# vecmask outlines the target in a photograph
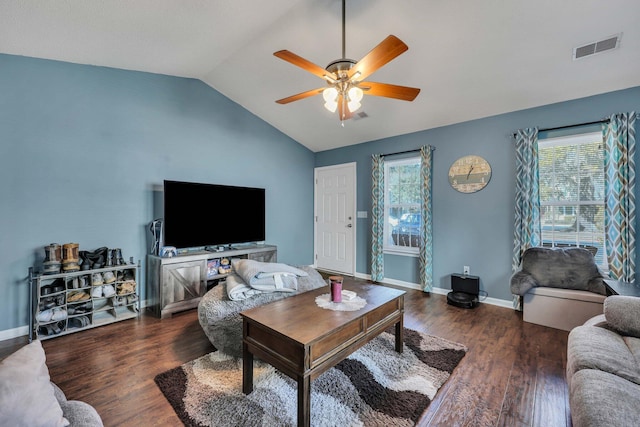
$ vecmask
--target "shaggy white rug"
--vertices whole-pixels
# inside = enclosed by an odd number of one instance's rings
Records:
[[[403,354],[395,352],[395,335],[384,332],[311,383],[311,426],[413,426],[430,403],[438,390],[447,380],[467,351],[464,345],[404,328],[405,341]],[[297,383],[261,360],[254,360],[254,391],[248,395],[242,394],[242,359],[233,358],[216,351],[156,376],[155,381],[186,426],[295,426],[297,421]]]

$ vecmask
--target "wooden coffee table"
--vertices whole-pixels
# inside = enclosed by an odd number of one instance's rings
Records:
[[[243,393],[248,394],[253,391],[253,359],[255,355],[298,382],[298,426],[310,426],[310,382],[338,363],[395,323],[395,351],[403,352],[403,335],[404,291],[371,284],[347,284],[344,288],[355,292],[368,303],[358,311],[336,311],[318,307],[315,302],[316,297],[330,292],[330,287],[324,287],[241,312],[243,319]]]

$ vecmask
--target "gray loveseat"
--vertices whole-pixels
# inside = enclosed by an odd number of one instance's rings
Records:
[[[575,328],[570,332],[568,340],[566,375],[569,388],[570,407],[573,427],[600,426],[612,427],[640,425],[640,298],[621,296],[611,296],[606,298],[604,305],[604,313],[588,320],[585,324]]]
[[[242,319],[239,312],[297,294],[329,285],[314,268],[306,266],[297,267],[309,275],[297,278],[298,286],[296,292],[270,292],[252,296],[243,300],[229,300],[225,283],[219,284],[207,292],[200,301],[198,307],[199,322],[205,333],[215,348],[226,354],[236,357],[242,357]]]

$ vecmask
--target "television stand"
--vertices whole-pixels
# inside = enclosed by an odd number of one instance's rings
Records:
[[[216,260],[238,258],[250,259],[265,262],[277,262],[277,247],[273,245],[261,244],[252,244],[234,247],[230,245],[221,251],[211,251],[207,250],[182,253],[170,258],[165,258],[154,255],[147,255],[147,283],[150,294],[151,311],[160,318],[166,318],[171,317],[173,313],[195,308],[208,289],[208,282],[213,283],[224,279],[228,274],[219,274],[215,271],[209,271],[208,267],[210,262]]]

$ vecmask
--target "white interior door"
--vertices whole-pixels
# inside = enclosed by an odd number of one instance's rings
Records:
[[[318,269],[333,271],[350,275],[355,275],[356,197],[356,163],[338,165],[318,168],[315,169],[315,243],[316,265]]]

